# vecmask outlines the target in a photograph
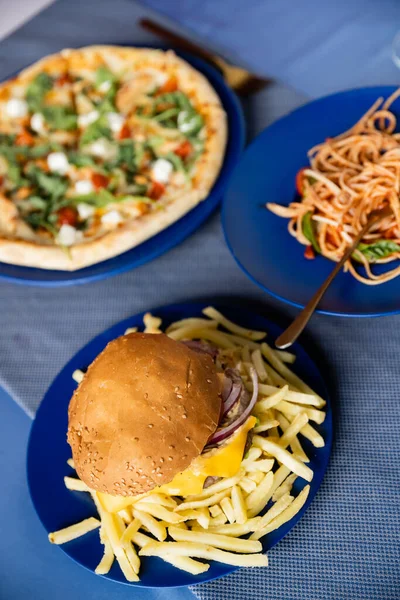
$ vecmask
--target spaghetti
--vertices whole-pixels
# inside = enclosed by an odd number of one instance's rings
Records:
[[[373,274],[371,264],[392,262],[400,257],[400,133],[395,133],[397,118],[389,109],[392,104],[400,95],[400,88],[386,100],[380,97],[351,129],[312,148],[308,153],[310,167],[300,170],[296,178],[296,186],[301,199],[286,206],[270,203],[266,207],[276,215],[290,219],[288,230],[300,243],[307,246],[305,253],[306,258],[314,258],[316,252],[337,263],[365,224],[370,213],[389,205],[393,214],[374,225],[365,235],[351,259],[346,262],[345,267],[357,280],[368,285],[379,285],[400,275],[400,266],[381,274]],[[354,266],[354,260],[365,267],[366,276],[361,275]]]

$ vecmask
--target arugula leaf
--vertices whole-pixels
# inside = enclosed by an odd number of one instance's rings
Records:
[[[13,184],[14,188],[20,187],[22,185],[23,181],[21,169],[16,163],[10,162],[9,161],[7,172],[7,176],[9,181]]]
[[[68,131],[73,130],[77,128],[77,117],[73,110],[69,107],[56,105],[52,106],[47,106],[42,108],[42,113],[47,123],[51,129]]]
[[[103,188],[99,192],[95,192],[88,194],[75,196],[69,200],[75,204],[84,203],[90,204],[100,208],[104,207],[109,203],[118,201],[119,199],[114,196],[110,192]]]
[[[105,66],[101,66],[96,70],[95,77],[95,87],[98,89],[102,84],[106,82],[110,82],[111,84],[116,81],[116,76]]]
[[[204,121],[201,115],[192,108],[192,110],[183,110],[178,114],[177,123],[179,130],[183,133],[187,135],[195,136],[202,129],[204,125]]]
[[[47,201],[41,197],[37,196],[32,196],[24,200],[19,202],[17,207],[21,210],[25,210],[29,212],[33,209],[40,211],[45,211],[48,206],[48,201]]]
[[[304,216],[302,220],[302,229],[303,233],[306,238],[311,244],[316,252],[321,253],[321,250],[319,244],[315,235],[314,228],[312,220],[312,212],[307,212]]]
[[[42,192],[50,197],[53,202],[64,196],[65,193],[68,187],[68,183],[66,179],[54,174],[45,174],[40,168],[35,165],[30,165],[27,171],[27,175],[33,183],[37,185]]]
[[[374,262],[379,259],[387,257],[396,252],[400,252],[400,245],[390,240],[379,240],[371,244],[360,243],[357,248],[367,259],[370,262]]]
[[[100,117],[94,122],[89,125],[88,126],[83,133],[80,140],[80,145],[83,146],[88,144],[96,140],[101,138],[105,138],[111,140],[113,139],[111,130],[109,126],[106,118],[104,115],[100,115]]]
[[[165,155],[159,157],[164,158],[170,162],[171,162],[175,170],[185,172],[185,166],[182,160],[179,156],[172,152],[170,152]]]
[[[26,156],[29,158],[40,158],[46,156],[53,151],[62,151],[63,147],[56,142],[51,142],[44,144],[40,144],[36,146],[26,147],[27,149]]]
[[[97,165],[96,164],[95,160],[90,156],[77,152],[71,151],[73,152],[68,153],[68,162],[78,167],[93,166]]]
[[[35,78],[29,85],[27,89],[26,96],[26,100],[28,104],[29,108],[31,112],[40,112],[45,96],[48,91],[52,89],[53,85],[53,79],[48,74],[43,72],[38,74]]]

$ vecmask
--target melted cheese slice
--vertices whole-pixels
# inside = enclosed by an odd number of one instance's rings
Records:
[[[204,483],[208,476],[223,477],[232,477],[238,472],[242,460],[248,432],[255,426],[256,418],[251,416],[235,433],[229,443],[208,452],[193,460],[189,468],[175,476],[173,480],[169,483],[153,489],[150,493],[157,492],[184,497],[201,493]],[[113,496],[105,493],[97,492],[100,503],[108,512],[117,512],[133,504],[149,494],[132,497]]]

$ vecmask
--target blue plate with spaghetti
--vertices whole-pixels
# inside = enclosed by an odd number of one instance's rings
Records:
[[[215,183],[208,197],[180,219],[164,230],[138,246],[113,258],[73,272],[42,269],[18,266],[0,262],[0,279],[20,284],[50,287],[81,284],[106,278],[138,267],[158,257],[180,243],[202,225],[216,209],[220,202],[231,174],[243,150],[245,138],[245,127],[243,114],[241,106],[234,92],[227,86],[222,77],[214,68],[202,60],[189,54],[175,51],[207,78],[217,93],[227,114],[228,128],[228,138],[223,165]]]
[[[62,370],[54,380],[42,401],[32,426],[27,453],[27,475],[30,494],[37,513],[47,532],[55,531],[92,516],[97,516],[93,502],[88,494],[70,491],[64,485],[64,476],[75,473],[65,463],[71,456],[71,450],[66,440],[68,404],[77,384],[72,379],[73,370],[87,367],[104,348],[108,342],[123,334],[128,327],[143,327],[143,313],[120,322],[96,337],[78,352]],[[301,437],[301,442],[310,460],[308,464],[314,473],[307,501],[295,517],[262,539],[263,552],[267,552],[289,533],[302,516],[312,501],[321,483],[327,467],[331,450],[333,431],[331,406],[323,379],[315,363],[300,344],[296,343],[292,348],[297,357],[292,370],[319,394],[327,400],[325,422],[315,427],[325,440],[324,448],[316,448],[305,438]],[[114,563],[106,578],[129,585],[154,588],[187,586],[216,579],[234,571],[237,567],[211,561],[209,570],[203,574],[195,576],[178,569],[156,557],[142,557],[139,582],[127,583],[117,563]],[[104,553],[97,530],[58,547],[76,562],[93,572]],[[228,318],[245,327],[267,331],[269,340],[273,340],[281,333],[282,329],[262,316],[240,308],[217,306]],[[200,316],[205,304],[185,303],[152,309],[152,314],[161,317],[164,327],[179,319]],[[305,480],[297,477],[292,494],[297,495],[306,484]]]
[[[265,207],[267,202],[287,206],[297,198],[299,202],[295,184],[296,175],[300,169],[309,165],[307,152],[316,145],[351,128],[375,102],[379,97],[388,98],[397,88],[388,86],[357,89],[334,94],[309,103],[277,121],[260,134],[246,150],[230,181],[224,200],[222,215],[225,237],[231,251],[238,264],[247,275],[264,290],[275,297],[299,308],[304,306],[332,270],[335,263],[318,254],[314,260],[307,260],[304,255],[305,247],[288,233],[288,219],[276,216]],[[369,317],[400,313],[400,277],[378,285],[367,285],[356,280],[350,273],[342,272],[335,278],[316,311],[324,314],[351,317]],[[378,275],[400,265],[397,260],[389,264],[377,264],[372,266],[372,271]],[[389,107],[396,117],[400,117],[400,98]],[[365,276],[364,268],[357,267],[361,275]]]

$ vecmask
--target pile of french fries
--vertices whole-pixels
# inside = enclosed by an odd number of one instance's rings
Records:
[[[52,543],[63,544],[99,527],[100,540],[104,547],[104,554],[95,572],[99,574],[107,574],[116,559],[127,581],[139,581],[141,556],[157,556],[176,567],[195,575],[208,571],[210,560],[236,566],[267,566],[267,556],[262,553],[260,538],[275,530],[294,517],[306,502],[310,487],[307,483],[296,497],[292,492],[293,485],[298,476],[309,483],[313,477],[313,472],[308,465],[309,460],[301,444],[301,436],[308,439],[317,448],[324,447],[324,440],[310,422],[321,424],[325,417],[325,401],[287,367],[296,360],[293,354],[272,349],[264,340],[267,333],[245,329],[230,321],[212,307],[203,310],[205,318],[184,319],[171,325],[165,332],[175,340],[202,340],[220,348],[219,360],[227,361],[239,371],[248,389],[253,389],[248,371],[254,366],[259,380],[259,396],[253,412],[257,419],[251,446],[243,459],[238,473],[233,477],[221,479],[195,496],[182,497],[170,496],[155,490],[147,494],[132,498],[132,504],[117,513],[108,512],[101,504],[98,494],[76,477],[64,477],[66,487],[71,490],[90,493],[97,508],[99,519],[93,517],[50,534],[49,539]],[[144,318],[145,332],[161,333],[161,320],[148,314]],[[83,378],[83,373],[77,370],[72,376],[78,382]],[[126,333],[134,332],[137,328],[130,328]],[[74,466],[71,458],[68,465]]]

